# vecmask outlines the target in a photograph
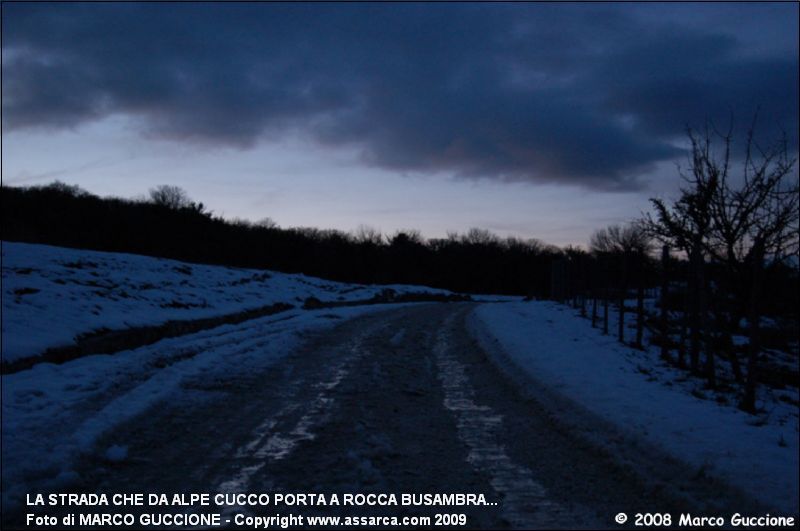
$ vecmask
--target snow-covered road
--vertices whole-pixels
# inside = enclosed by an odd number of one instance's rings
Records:
[[[125,355],[127,384],[100,388],[101,404],[63,404],[84,412],[72,427],[55,427],[55,436],[90,437],[83,450],[61,456],[74,461],[60,488],[86,492],[212,492],[482,494],[491,505],[458,507],[297,507],[292,512],[310,516],[428,515],[445,512],[466,514],[468,528],[618,528],[613,519],[618,512],[744,512],[757,509],[737,493],[652,448],[622,440],[614,453],[560,420],[552,392],[498,370],[496,356],[472,335],[466,321],[476,305],[451,303],[309,312],[337,325],[294,327],[265,318],[161,342],[147,349],[157,350],[167,367],[138,362],[150,360],[146,352]],[[19,459],[35,451],[20,444],[3,453]],[[117,423],[103,430],[93,425],[112,413]],[[303,337],[290,343],[280,334],[290,329]],[[170,371],[181,376],[154,381],[157,372]],[[16,470],[14,480],[31,477],[30,471]],[[125,401],[136,401],[136,410],[126,413]],[[263,513],[272,509],[237,509],[233,511]],[[67,442],[51,439],[50,445],[57,449]],[[81,359],[62,367],[81,367]],[[597,420],[597,430],[607,429]]]

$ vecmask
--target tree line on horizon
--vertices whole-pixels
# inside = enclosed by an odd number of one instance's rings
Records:
[[[474,228],[462,234],[452,233],[442,239],[425,239],[418,230],[402,230],[388,236],[365,225],[351,232],[308,227],[282,228],[268,218],[255,222],[239,219],[227,220],[208,211],[202,203],[194,202],[184,189],[166,184],[152,189],[147,197],[132,199],[97,196],[77,186],[55,182],[47,185],[26,187],[2,187],[2,239],[115,252],[127,252],[194,262],[241,267],[270,269],[290,273],[298,273],[344,282],[368,284],[418,284],[467,293],[501,294],[545,298],[549,296],[549,271],[552,258],[560,254],[560,249],[534,239],[502,238],[487,230]]]

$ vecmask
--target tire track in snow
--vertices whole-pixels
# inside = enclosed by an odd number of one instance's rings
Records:
[[[241,467],[234,476],[221,482],[217,492],[226,493],[247,492],[253,478],[268,462],[281,460],[289,456],[297,445],[304,441],[313,440],[315,436],[314,430],[328,419],[334,399],[331,395],[333,391],[349,373],[351,364],[363,355],[363,334],[353,339],[347,350],[347,356],[332,367],[332,377],[313,385],[317,393],[311,400],[307,410],[291,428],[284,430],[276,429],[284,419],[303,406],[296,395],[298,390],[297,386],[293,386],[289,403],[276,414],[267,418],[253,430],[254,437],[235,451],[235,458],[246,461],[255,461],[255,463]]]
[[[488,475],[492,486],[502,496],[501,515],[514,528],[556,528],[570,520],[570,512],[551,500],[543,486],[535,480],[531,469],[514,463],[498,440],[498,433],[502,430],[503,418],[488,406],[477,404],[474,400],[475,392],[466,374],[465,368],[451,346],[448,336],[453,327],[454,316],[450,315],[436,335],[434,351],[440,379],[445,392],[444,407],[455,414],[459,437],[470,449],[467,459],[470,464]]]
[[[70,437],[79,452],[88,451],[93,443],[103,434],[121,422],[134,416],[168,395],[178,386],[199,374],[206,374],[214,360],[212,356],[207,355],[208,361],[198,363],[194,356],[189,358],[174,362],[162,368],[149,368],[137,382],[136,376],[131,376],[127,388],[111,397],[104,404],[101,397],[92,397],[92,401],[103,406],[93,412],[87,413],[88,417],[83,421]],[[272,336],[285,332],[286,328],[264,329],[260,327],[253,330],[242,329],[224,330],[217,334],[196,338],[190,343],[174,351],[179,353],[188,351],[206,353],[228,346],[236,340],[236,346],[226,353],[227,359],[234,359],[238,356],[260,349],[264,349],[270,344]],[[145,347],[153,352],[158,352],[160,347],[156,345]],[[181,377],[175,378],[176,373]]]

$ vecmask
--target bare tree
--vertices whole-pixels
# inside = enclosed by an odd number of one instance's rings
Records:
[[[172,185],[159,185],[149,191],[150,198],[153,203],[159,205],[175,210],[192,206],[193,204],[186,191],[180,187]]]
[[[642,254],[648,254],[652,248],[652,238],[646,229],[645,225],[639,222],[633,222],[626,225],[612,225],[594,232],[590,238],[590,248],[592,252],[597,253],[619,254],[619,253]]]
[[[765,259],[779,261],[788,255],[797,253],[800,191],[795,167],[796,159],[790,156],[785,133],[780,140],[764,146],[755,141],[756,115],[747,133],[742,175],[738,182],[732,182],[727,171],[721,173],[720,181],[712,200],[712,228],[709,244],[709,253],[725,266],[728,288],[734,293],[739,278],[750,277],[751,287],[742,293],[741,299],[750,299],[733,305],[726,319],[722,317],[725,327],[724,340],[736,378],[742,380],[742,373],[736,352],[732,347],[731,336],[743,313],[747,315],[749,336],[747,372],[744,395],[740,404],[743,409],[751,411],[755,410],[755,393],[759,344],[760,298],[762,271]],[[731,137],[729,133],[724,136],[726,155],[730,152]]]
[[[731,364],[736,379],[741,382],[743,377],[737,353],[733,347],[732,336],[742,316],[753,313],[745,311],[747,292],[740,289],[740,279],[749,271],[754,281],[760,278],[755,269],[761,269],[765,254],[778,258],[788,249],[796,246],[798,204],[797,180],[790,179],[795,160],[789,158],[785,138],[763,149],[755,140],[755,117],[748,131],[742,173],[735,184],[730,177],[731,130],[724,134],[714,131],[723,144],[723,163],[720,168],[718,184],[712,197],[711,206],[712,221],[708,245],[709,255],[724,266],[723,282],[730,298],[727,311],[718,311],[717,320],[722,331],[720,341]],[[750,323],[751,343],[755,343],[756,326]],[[748,382],[755,375],[748,372]],[[754,305],[758,302],[751,299],[750,304]]]
[[[755,384],[757,376],[760,280],[765,259],[778,260],[798,250],[799,191],[797,176],[794,170],[796,159],[790,157],[785,137],[765,147],[755,141],[755,118],[747,134],[743,160],[739,165],[732,162],[733,126],[723,133],[707,126],[702,134],[690,129],[688,133],[691,144],[690,175],[680,174],[687,186],[682,188],[680,198],[669,206],[659,199],[651,199],[656,217],[648,215],[646,221],[647,229],[664,242],[686,252],[690,262],[689,290],[690,354],[693,371],[697,369],[701,338],[708,333],[708,289],[704,276],[706,257],[722,266],[725,273],[719,295],[713,298],[720,339],[737,379],[742,380],[742,371],[730,338],[742,315],[748,315],[750,339],[747,378],[741,408],[752,411],[755,405]],[[712,386],[715,382],[714,357],[710,344],[706,341],[706,373]],[[741,289],[741,279],[750,277],[750,290]]]
[[[680,198],[668,206],[662,199],[650,199],[655,211],[655,217],[649,214],[645,218],[645,225],[648,231],[663,242],[685,252],[689,258],[690,270],[688,286],[689,297],[690,347],[690,364],[693,372],[698,372],[701,343],[706,326],[707,287],[705,277],[705,261],[712,221],[712,201],[717,191],[722,172],[727,174],[729,167],[729,149],[726,149],[722,163],[714,157],[711,130],[707,127],[702,135],[689,127],[687,131],[691,146],[689,157],[690,173],[679,168],[679,173],[685,184],[680,188]],[[706,348],[706,373],[711,384],[715,381],[714,358],[710,348]]]
[[[790,158],[785,134],[779,141],[763,148],[755,139],[755,118],[747,134],[745,160],[742,166],[742,177],[738,186],[731,182],[727,168],[722,172],[711,203],[713,220],[709,250],[716,259],[736,269],[746,263],[759,241],[763,244],[764,253],[778,260],[798,251],[798,196],[798,180],[794,168],[797,159]],[[730,152],[731,137],[730,132],[724,136],[726,167]]]
[[[466,244],[470,245],[491,246],[499,245],[500,239],[493,233],[486,229],[476,228],[474,227],[469,229],[467,233],[461,236],[461,241]]]
[[[377,246],[383,244],[384,238],[380,230],[370,226],[361,224],[355,231],[354,236],[356,242],[367,245],[372,245]]]

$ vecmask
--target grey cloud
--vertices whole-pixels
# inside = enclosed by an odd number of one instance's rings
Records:
[[[731,11],[754,7],[720,6],[720,19],[729,22],[706,29],[690,23],[692,11],[685,6],[629,9],[626,5],[540,4],[467,5],[366,4],[7,4],[4,8],[4,128],[69,127],[116,112],[140,117],[146,132],[172,140],[249,147],[264,136],[298,130],[328,145],[360,145],[367,163],[403,171],[451,171],[461,176],[572,183],[600,189],[635,189],[643,184],[638,177],[657,162],[677,156],[671,142],[687,124],[726,117],[731,108],[747,114],[756,104],[790,132],[797,130],[797,24],[797,6],[759,10],[761,28],[743,28],[731,24]],[[742,43],[757,41],[760,30],[769,44],[753,54]],[[703,5],[701,16],[711,18],[714,9]]]

